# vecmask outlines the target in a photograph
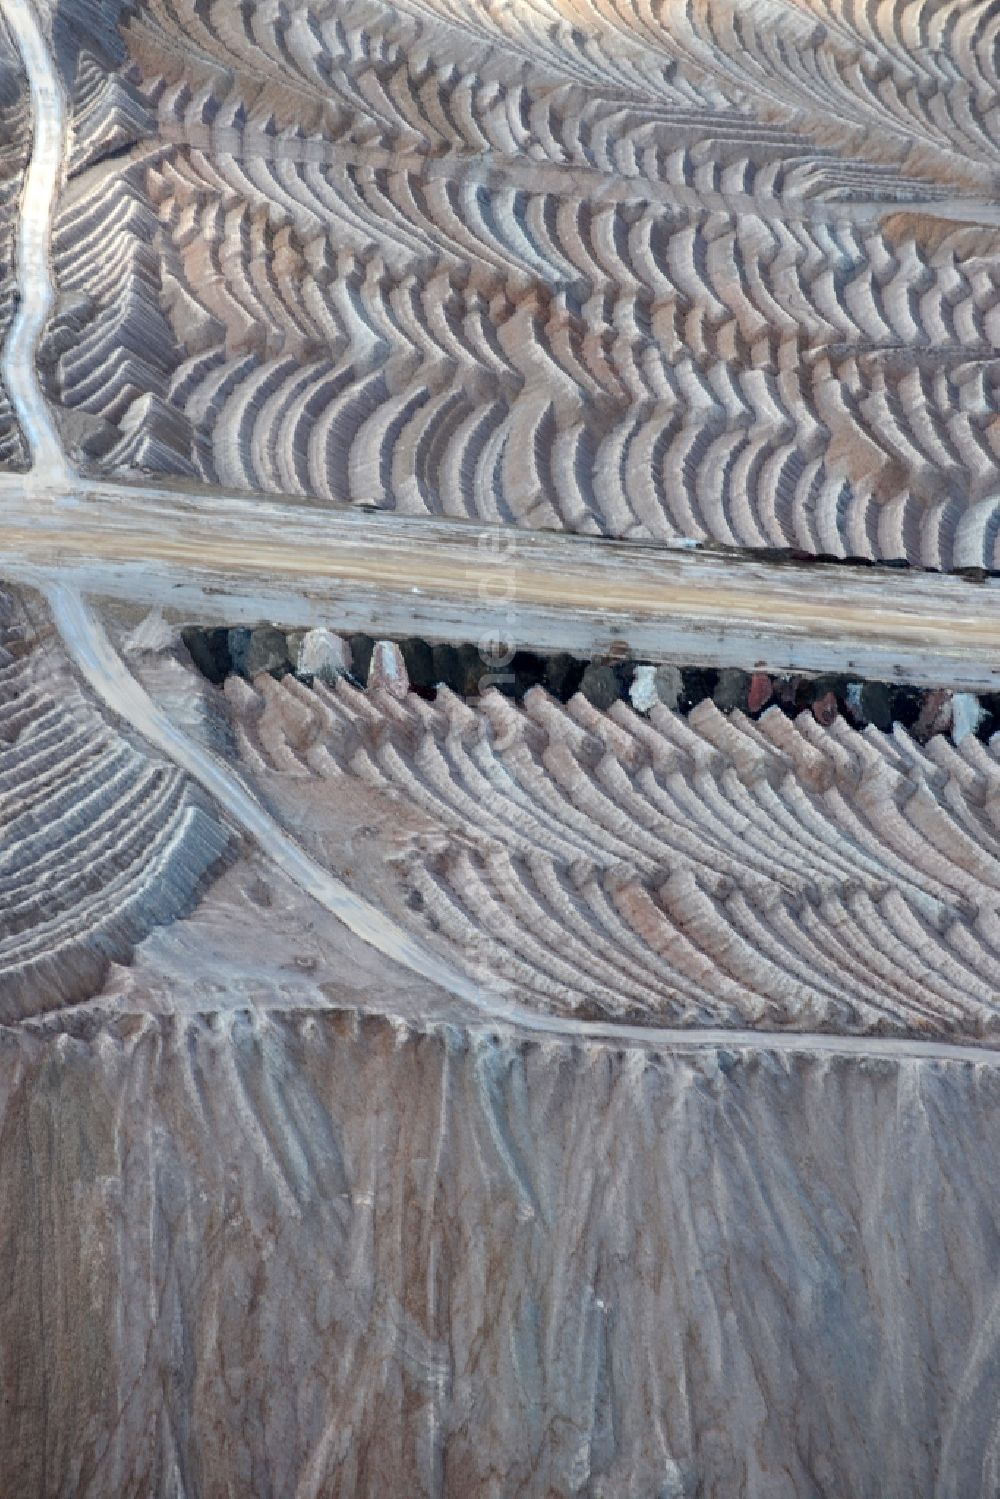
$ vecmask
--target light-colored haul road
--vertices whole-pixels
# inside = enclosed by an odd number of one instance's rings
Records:
[[[31,0],[3,0],[3,12],[19,46],[29,84],[33,124],[32,147],[21,199],[16,252],[19,302],[1,358],[4,380],[32,457],[31,485],[64,491],[72,479],[65,452],[37,375],[36,350],[54,298],[49,249],[51,220],[61,177],[65,145],[66,109],[63,86]]]
[[[966,578],[827,564],[802,564],[604,541],[553,533],[499,532],[481,525],[317,506],[235,494],[185,492],[124,484],[80,483],[70,492],[74,505],[0,481],[0,576],[36,587],[59,581],[87,592],[173,610],[174,617],[231,624],[268,619],[287,626],[363,630],[477,644],[486,635],[526,649],[568,650],[587,657],[612,651],[642,659],[784,671],[837,672],[980,692],[1000,689],[1000,578],[977,583]]]

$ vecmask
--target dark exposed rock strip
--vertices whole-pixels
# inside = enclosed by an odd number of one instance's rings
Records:
[[[888,731],[898,723],[920,744],[939,732],[961,738],[970,733],[987,743],[1000,729],[1000,694],[953,693],[946,687],[925,688],[899,682],[864,681],[844,675],[807,676],[643,663],[622,657],[591,662],[562,653],[551,655],[516,650],[499,666],[478,645],[452,646],[411,637],[398,642],[410,689],[431,701],[440,685],[468,700],[492,688],[517,701],[536,685],[563,704],[579,692],[597,707],[606,709],[620,699],[646,712],[655,701],[685,714],[708,700],[724,711],[740,710],[754,717],[774,705],[791,718],[808,709],[823,726],[839,716],[855,727]],[[182,630],[182,640],[195,666],[208,681],[220,686],[231,673],[250,681],[262,671],[279,678],[290,672],[310,683],[316,672],[300,668],[299,657],[304,633],[264,624],[255,628],[189,627]],[[330,671],[344,673],[363,686],[368,680],[374,637],[356,634],[342,639],[343,655]]]

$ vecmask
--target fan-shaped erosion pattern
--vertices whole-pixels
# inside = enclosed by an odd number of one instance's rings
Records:
[[[993,1486],[998,1069],[927,1062],[864,1062],[717,1049],[682,1057],[438,1029],[333,1013],[134,1018],[0,1040],[0,1242],[10,1275],[0,1317],[3,1378],[19,1390],[0,1450],[0,1484],[11,1494],[222,1494],[239,1474],[243,1491],[343,1499],[383,1496],[688,1496],[989,1495]]]
[[[41,357],[74,454],[105,471],[207,479],[212,484],[583,533],[908,561],[931,568],[997,565],[998,163],[995,54],[988,8],[912,2],[864,8],[816,3],[548,7],[430,4],[233,6],[152,0],[121,8],[62,0],[52,14],[72,111],[68,177],[56,217],[52,257],[61,294]]]
[[[374,893],[399,921],[490,990],[510,988],[521,1006],[544,1013],[652,1026],[747,1026],[783,1030],[978,1038],[995,1036],[1000,1019],[996,982],[1000,865],[996,818],[1000,741],[934,739],[921,748],[898,725],[892,735],[849,728],[841,718],[824,728],[806,711],[793,722],[774,707],[757,722],[703,702],[685,719],[658,703],[645,715],[620,702],[605,713],[577,694],[564,707],[535,687],[518,707],[493,689],[474,705],[441,688],[434,703],[376,685],[365,694],[340,676],[331,687],[261,674],[252,685],[233,675],[225,682],[240,761],[266,799],[322,859],[349,863],[354,886]]]

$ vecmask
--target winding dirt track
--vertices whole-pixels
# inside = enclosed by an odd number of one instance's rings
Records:
[[[376,949],[459,998],[478,1005],[481,999],[476,985],[441,960],[313,860],[266,811],[234,770],[181,732],[129,672],[90,608],[76,591],[55,586],[48,595],[54,621],[81,674],[107,707],[194,779],[215,799],[227,817],[251,838],[295,884]]]
[[[83,596],[82,587],[153,602],[213,600],[226,593],[244,608],[281,599],[286,622],[314,621],[352,589],[386,621],[386,601],[396,600],[397,617],[439,623],[444,638],[464,638],[490,614],[488,585],[514,585],[502,609],[515,614],[522,643],[582,646],[618,634],[645,655],[672,654],[686,641],[689,659],[746,659],[752,643],[770,664],[817,666],[857,654],[871,665],[904,656],[911,680],[931,680],[951,663],[951,681],[978,687],[996,680],[991,663],[1000,653],[1000,618],[995,587],[973,588],[961,579],[855,574],[836,568],[802,570],[727,558],[672,554],[565,537],[518,537],[498,573],[496,535],[478,527],[449,526],[251,499],[75,481],[38,380],[35,352],[53,295],[48,253],[51,212],[63,167],[64,105],[59,78],[30,0],[0,0],[30,77],[34,124],[33,152],[24,192],[18,245],[19,309],[3,353],[3,373],[32,454],[32,474],[0,481],[0,571],[44,589],[67,650],[91,688],[111,710],[199,783],[290,879],[375,949],[442,987],[486,1025],[656,1049],[728,1047],[1000,1065],[1000,1050],[936,1041],[718,1030],[691,1031],[578,1021],[529,1011],[453,969],[313,860],[259,803],[235,771],[181,733],[130,674]]]
[[[54,298],[49,252],[51,218],[61,178],[66,128],[66,105],[61,81],[31,0],[4,0],[3,11],[20,50],[30,87],[33,129],[32,149],[22,195],[17,244],[17,268],[19,303],[3,354],[3,375],[32,457],[31,484],[64,491],[71,481],[71,472],[62,443],[40,385],[36,365],[37,347]]]

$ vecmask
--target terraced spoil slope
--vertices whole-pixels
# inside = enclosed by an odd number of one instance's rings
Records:
[[[997,348],[1000,332],[996,22],[989,7],[923,0],[865,8],[818,0],[744,5],[529,7],[428,3],[254,6],[157,1],[107,9],[88,31],[83,0],[68,0],[58,9],[57,42],[74,103],[70,173],[57,215],[53,263],[62,295],[41,357],[75,451],[105,471],[200,477],[212,483],[535,528],[908,561],[932,568],[997,565]]]
[[[441,688],[434,703],[379,687],[363,692],[342,679],[331,689],[262,676],[252,686],[233,676],[226,681],[242,761],[270,803],[327,857],[350,864],[354,880],[378,890],[395,916],[488,986],[505,988],[524,1007],[562,1015],[666,1026],[754,1026],[762,1029],[978,1037],[993,1035],[1000,1023],[1000,993],[993,979],[1000,939],[999,745],[936,738],[921,748],[899,728],[891,736],[769,711],[758,721],[702,703],[686,719],[657,704],[646,718],[620,702],[604,714],[578,695],[563,707],[536,687],[519,708],[492,690],[474,707]]]
[[[27,82],[16,45],[4,16],[0,15],[0,346],[9,334],[16,306],[16,240],[19,204],[31,145],[30,107]],[[23,471],[28,465],[28,451],[7,390],[0,379],[0,470]]]
[[[213,873],[222,867],[232,837],[175,768],[146,754],[141,746],[111,727],[83,697],[54,646],[34,647],[13,600],[0,596],[0,1023],[9,1024],[32,1014],[88,1000],[100,992],[111,961],[125,961],[152,928],[189,912]]]

